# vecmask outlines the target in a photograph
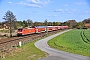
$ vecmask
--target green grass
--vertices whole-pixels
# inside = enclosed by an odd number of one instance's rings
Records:
[[[90,40],[90,30],[85,30],[85,32],[84,32],[87,38]]]
[[[16,52],[12,55],[7,56],[5,59],[1,59],[4,60],[38,60],[40,58],[46,57],[46,53],[40,50],[34,46],[35,41],[34,41],[32,42],[31,42],[22,46],[23,47],[20,47],[18,52]]]
[[[88,44],[82,40],[81,34],[80,34],[82,30],[72,30],[70,31],[65,33],[54,38],[49,41],[48,42],[48,43],[50,46],[55,48],[61,50],[68,52],[69,52],[82,55],[86,56],[90,56],[90,44]],[[90,36],[90,31],[86,30],[85,29],[85,34],[88,39]]]
[[[9,30],[0,30],[0,32],[5,33],[9,33]]]

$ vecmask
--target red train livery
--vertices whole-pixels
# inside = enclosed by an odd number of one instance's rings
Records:
[[[20,28],[18,29],[17,33],[18,37],[20,35],[25,35],[29,34],[38,33],[45,32],[46,30],[46,26],[36,26],[32,28]],[[50,31],[54,31],[62,29],[68,29],[68,26],[47,26],[47,30]]]

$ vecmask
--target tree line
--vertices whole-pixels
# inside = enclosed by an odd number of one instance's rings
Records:
[[[25,28],[26,27],[39,26],[45,26],[46,24],[46,20],[43,22],[36,22],[38,21],[33,22],[33,20],[29,19],[21,21],[17,21],[16,16],[12,13],[14,12],[8,11],[7,11],[3,17],[3,18],[5,21],[4,22],[0,22],[0,25],[4,24],[2,23],[7,23],[9,27],[10,25],[12,29],[16,29],[20,27]],[[80,22],[76,22],[76,20],[69,20],[65,22],[51,22],[47,21],[47,25],[50,26],[64,26],[62,25],[66,26],[65,25],[69,26],[69,28],[85,28],[85,24],[88,23],[90,23],[90,18],[86,19],[84,19],[84,20]]]
[[[36,22],[38,21],[33,22],[32,20],[28,19],[29,20],[17,21],[18,26],[20,27],[20,26],[24,28],[24,27],[28,27],[37,26],[45,26],[46,25],[46,21],[42,22]],[[58,22],[47,22],[47,25],[50,26],[58,26],[62,23]]]
[[[76,22],[76,20],[69,20],[65,22],[50,22],[46,20],[44,22],[37,22],[37,21],[33,22],[33,20],[30,19],[24,20],[23,21],[19,21],[16,19],[16,16],[13,14],[14,13],[8,10],[7,12],[5,13],[5,15],[3,16],[3,19],[5,20],[4,22],[0,22],[0,25],[2,25],[3,23],[7,23],[10,28],[9,29],[10,29],[10,33],[12,33],[12,31],[13,29],[18,29],[18,28],[32,27],[32,26],[45,26],[47,24],[48,26],[66,26],[66,25],[69,26],[69,28],[78,28],[79,30],[80,28],[87,28],[87,27],[85,27],[85,25],[86,23],[90,23],[90,18],[87,19],[84,19],[83,21],[80,22]],[[47,21],[47,22],[46,22]],[[11,34],[10,34],[11,35]]]

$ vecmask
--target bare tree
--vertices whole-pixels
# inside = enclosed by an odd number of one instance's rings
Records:
[[[10,33],[10,37],[12,37],[12,28],[13,30],[16,26],[16,22],[15,24],[16,20],[16,18],[14,14],[12,14],[14,13],[8,10],[5,14],[5,16],[3,16],[3,20],[4,18],[7,22],[8,21],[10,28],[9,27]]]

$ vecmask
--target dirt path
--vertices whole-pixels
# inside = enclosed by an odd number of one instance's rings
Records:
[[[70,30],[65,30],[67,31],[64,31],[54,35],[48,37],[38,41],[38,42],[35,43],[35,46],[43,51],[47,52],[49,55],[48,57],[47,57],[39,60],[90,60],[90,57],[83,56],[79,55],[66,52],[58,50],[55,49],[50,47],[49,45],[48,47],[47,41],[55,37],[68,31]]]

